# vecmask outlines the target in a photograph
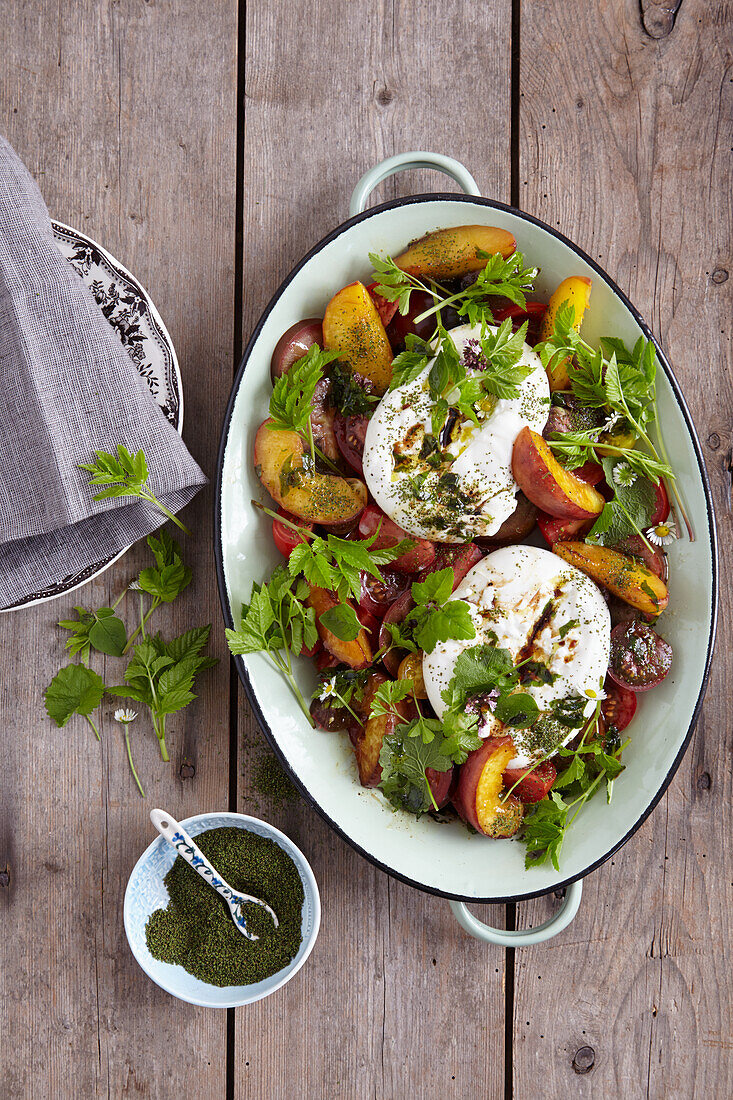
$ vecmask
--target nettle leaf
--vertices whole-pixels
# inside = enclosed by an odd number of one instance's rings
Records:
[[[442,607],[437,607],[421,614],[417,613],[417,623],[413,632],[416,644],[426,653],[432,653],[438,643],[453,640],[469,640],[475,638],[475,629],[468,604],[461,600],[451,600]]]
[[[105,689],[104,682],[98,674],[84,665],[70,664],[59,671],[45,690],[45,704],[48,715],[59,727],[63,727],[74,713],[87,717],[101,702]]]
[[[352,641],[358,636],[362,629],[361,624],[353,608],[348,604],[340,603],[327,609],[320,615],[319,619],[321,626],[328,630],[342,641]]]

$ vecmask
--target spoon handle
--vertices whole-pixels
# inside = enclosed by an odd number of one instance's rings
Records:
[[[150,819],[157,830],[179,854],[185,860],[229,903],[238,902],[242,895],[235,891],[223,880],[186,831],[171,815],[160,809],[153,809],[150,813]]]

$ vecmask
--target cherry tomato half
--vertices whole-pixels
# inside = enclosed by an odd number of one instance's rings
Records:
[[[608,674],[616,683],[630,691],[637,692],[649,690],[663,681],[670,669],[673,657],[672,647],[648,624],[638,619],[628,623],[615,626],[611,633],[611,653]]]
[[[298,533],[285,523],[275,519],[272,524],[273,538],[278,549],[285,557],[289,557],[292,551],[299,543],[308,541],[307,537]],[[314,524],[305,522],[297,517],[292,515],[280,507],[277,513],[290,523],[306,531],[313,531]]]
[[[635,693],[615,683],[607,681],[605,685],[606,698],[602,702],[601,710],[606,728],[614,727],[617,732],[622,732],[629,725],[637,709],[637,698]]]
[[[552,516],[544,512],[540,511],[537,516],[537,523],[542,534],[549,546],[561,541],[571,540],[586,533],[593,524],[594,520],[582,520],[564,519]]]

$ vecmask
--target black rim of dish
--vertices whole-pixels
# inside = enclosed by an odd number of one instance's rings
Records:
[[[697,461],[704,492],[711,549],[712,580],[711,617],[705,666],[699,692],[688,729],[673,763],[646,809],[619,841],[580,872],[569,877],[560,877],[552,886],[511,895],[496,895],[476,897],[451,893],[416,881],[384,864],[355,841],[336,823],[316,800],[291,767],[289,761],[280,748],[260,707],[243,657],[234,657],[237,671],[260,727],[286,773],[305,799],[340,837],[372,864],[405,884],[438,897],[470,903],[502,904],[529,900],[564,888],[590,874],[615,854],[641,827],[660,801],[676,772],[688,747],[696,726],[709,678],[717,624],[718,598],[718,556],[714,509],[710,484],[697,433],[676,377],[661,347],[641,315],[612,278],[589,256],[566,236],[537,218],[515,207],[487,198],[440,192],[406,197],[374,206],[342,223],[311,248],[282,282],[260,317],[247,345],[235,377],[225,414],[219,449],[214,507],[214,544],[219,592],[225,624],[231,628],[234,624],[225,581],[221,535],[222,475],[233,410],[249,358],[265,322],[284,291],[308,261],[352,226],[384,211],[408,205],[440,201],[463,202],[509,213],[543,230],[567,246],[596,272],[628,309],[647,339],[651,340],[687,427]]]

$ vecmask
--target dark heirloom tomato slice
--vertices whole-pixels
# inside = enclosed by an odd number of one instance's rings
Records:
[[[365,572],[361,572],[361,596],[359,602],[359,606],[379,619],[383,619],[387,611],[397,598],[409,589],[411,581],[407,575],[390,572],[384,570],[381,581]]]
[[[310,715],[318,728],[326,731],[347,730],[351,716],[346,708],[338,706],[331,707],[315,698],[310,705]]]
[[[519,780],[518,785],[512,790],[512,795],[518,798],[522,803],[529,804],[538,802],[547,796],[557,776],[557,769],[550,759],[541,763],[531,771],[524,768],[508,769],[503,773],[502,781],[507,791]]]
[[[376,289],[378,283],[372,282],[366,288],[372,299],[385,329],[393,318],[398,308],[397,302],[390,302],[378,293]]]
[[[538,508],[528,500],[524,493],[519,491],[516,496],[516,507],[514,511],[502,524],[497,532],[490,536],[482,537],[476,540],[479,545],[488,549],[496,548],[498,545],[519,542],[525,539],[532,531],[536,524],[539,513]]]
[[[526,338],[526,342],[533,347],[539,339],[542,320],[547,308],[545,303],[532,301],[526,303],[526,310],[516,304],[512,303],[493,311],[494,320],[498,325],[508,317],[512,319],[515,331],[527,319],[529,323]]]
[[[633,718],[637,708],[637,700],[636,693],[607,680],[605,686],[606,698],[602,701],[601,712],[606,728],[614,727],[617,732],[622,732],[629,724]]]
[[[272,527],[273,539],[278,549],[285,557],[289,557],[293,549],[300,543],[309,541],[305,535],[298,534],[290,527],[278,520],[273,520]],[[314,524],[306,522],[292,515],[280,507],[277,514],[306,531],[313,531]]]
[[[318,317],[295,322],[279,339],[274,349],[271,361],[271,376],[273,383],[283,374],[289,370],[293,363],[304,355],[314,343],[323,347],[322,321]]]
[[[611,632],[611,653],[608,674],[620,686],[634,692],[646,691],[662,682],[669,672],[672,663],[673,653],[672,647],[648,624],[639,620],[617,625]]]
[[[435,314],[417,323],[415,319],[434,304],[432,296],[425,291],[414,290],[411,294],[408,313],[403,315],[396,311],[386,329],[388,338],[394,351],[399,352],[404,350],[406,335],[412,333],[426,340],[430,338],[435,330]]]
[[[652,526],[665,522],[669,516],[670,510],[670,506],[666,488],[662,479],[659,482],[655,487],[655,503],[651,521]]]
[[[391,635],[387,627],[389,623],[398,624],[402,622],[415,605],[410,591],[408,590],[399,597],[391,606],[385,614],[379,636],[379,648],[385,648],[390,646],[392,641]],[[400,664],[407,652],[403,649],[393,649],[384,654],[383,663],[386,669],[393,677],[397,678]]]
[[[339,412],[334,419],[334,431],[338,447],[346,462],[363,479],[363,465],[362,458],[366,433],[370,418],[364,415],[355,415],[345,416]]]

